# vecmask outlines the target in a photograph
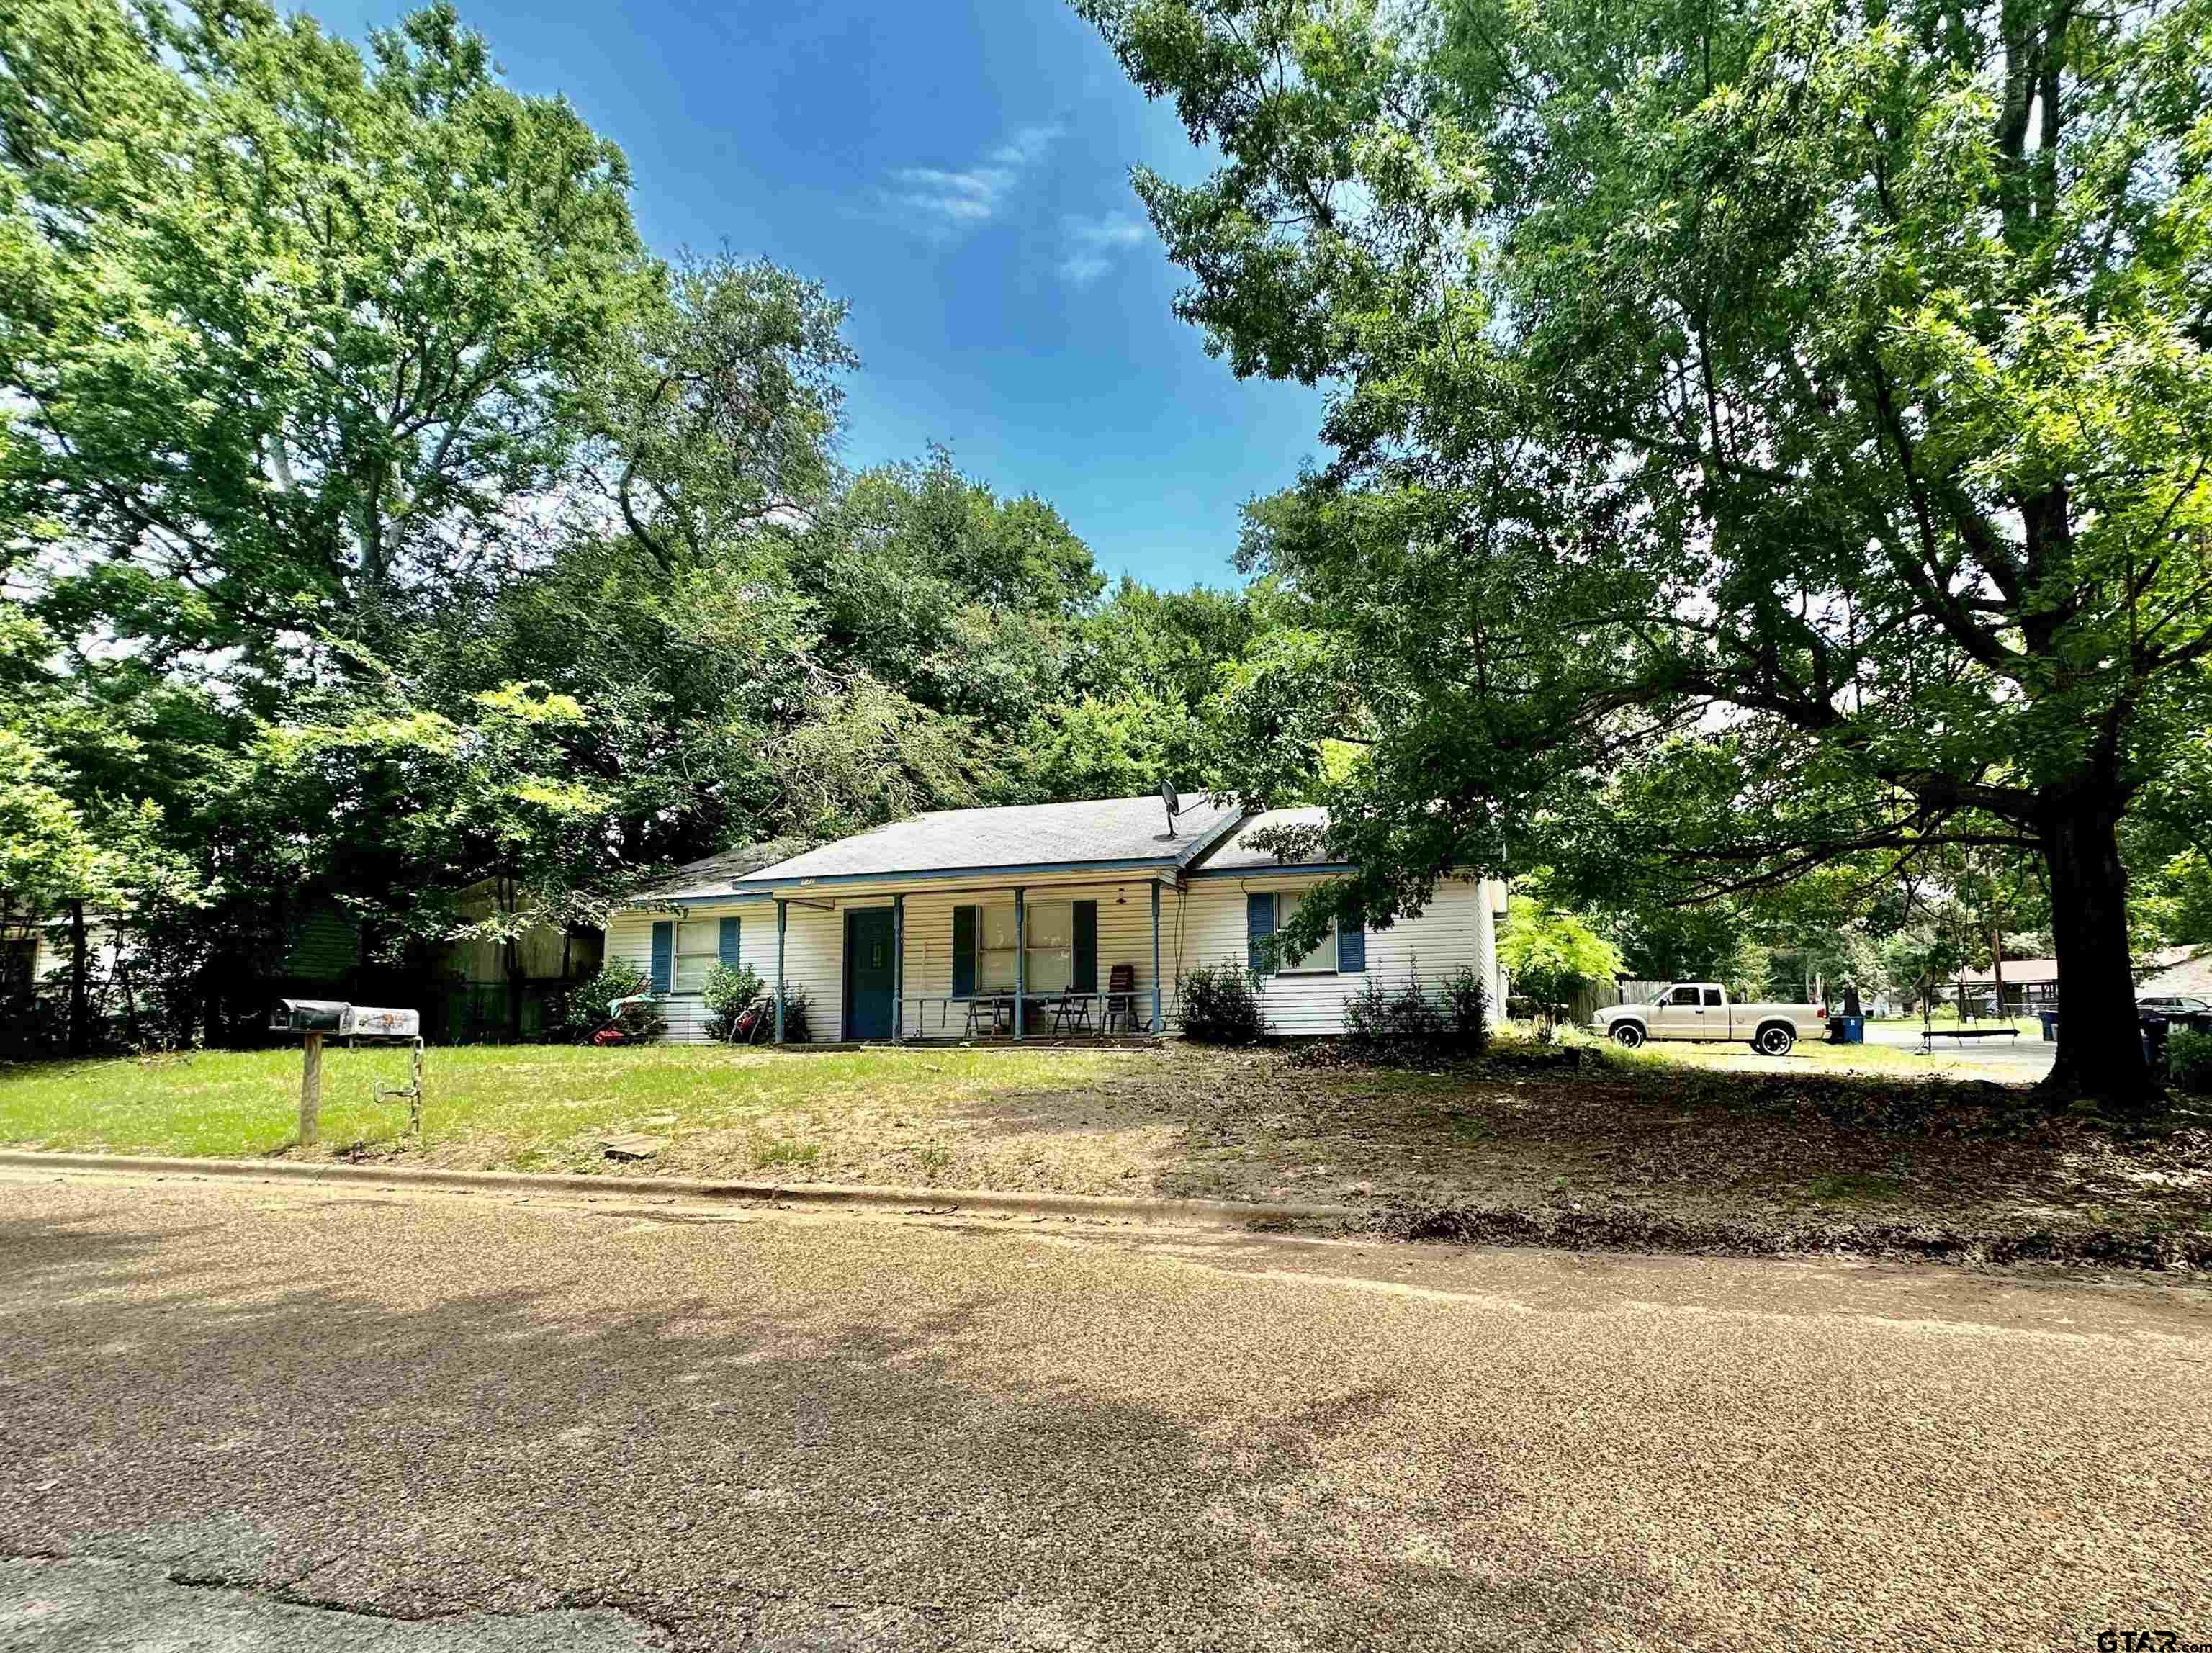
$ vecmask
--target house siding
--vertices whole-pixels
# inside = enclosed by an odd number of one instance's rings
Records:
[[[1418,964],[1420,981],[1434,994],[1445,974],[1464,963],[1500,994],[1491,912],[1503,896],[1490,881],[1452,880],[1442,884],[1422,915],[1367,934],[1367,970],[1340,975],[1277,975],[1264,979],[1261,989],[1272,1030],[1286,1036],[1342,1033],[1344,1002],[1369,980],[1401,987]],[[1287,872],[1193,880],[1186,891],[1161,886],[1160,933],[1164,1017],[1170,1031],[1176,1024],[1176,980],[1204,963],[1244,963],[1246,896],[1255,890],[1302,893],[1327,875]],[[915,1005],[915,999],[947,1000],[952,995],[953,915],[957,906],[1011,903],[1013,886],[1000,890],[921,891],[906,896],[901,1036],[960,1037],[967,1031],[964,1006]],[[892,906],[890,896],[838,897],[836,911],[790,906],[786,979],[811,994],[812,1037],[818,1042],[836,1041],[842,1034],[842,937],[847,911]],[[1150,886],[1139,878],[1118,884],[1039,885],[1030,891],[1031,901],[1093,900],[1098,904],[1097,969],[1101,992],[1118,963],[1133,967],[1139,1029],[1149,1023],[1153,972]],[[775,980],[775,915],[772,902],[690,907],[686,918],[742,917],[741,957],[771,987]],[[649,971],[652,923],[671,915],[635,909],[614,914],[607,929],[607,955]],[[678,994],[663,1000],[672,1041],[704,1041],[705,1010],[696,994]]]
[[[1494,887],[1481,880],[1452,880],[1439,885],[1430,905],[1417,917],[1367,933],[1365,971],[1348,974],[1278,974],[1261,978],[1260,992],[1271,1033],[1290,1036],[1332,1035],[1345,1031],[1344,1005],[1370,980],[1396,990],[1415,974],[1433,997],[1445,975],[1465,963],[1488,985],[1496,1003],[1498,975],[1491,913]],[[1183,953],[1184,969],[1204,963],[1243,963],[1248,953],[1248,896],[1255,893],[1300,894],[1323,881],[1321,876],[1285,872],[1196,881],[1188,896]]]

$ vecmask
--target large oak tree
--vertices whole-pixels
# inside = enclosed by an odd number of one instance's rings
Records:
[[[2133,1102],[2151,1086],[2135,1032],[2119,826],[2174,750],[2212,716],[2212,376],[2203,358],[2212,301],[2212,5],[2196,0],[2093,9],[2073,0],[1611,0],[1564,6],[1499,0],[1385,7],[1349,0],[1083,0],[1131,74],[1223,158],[1195,186],[1140,172],[1136,183],[1170,251],[1195,277],[1180,307],[1238,370],[1336,385],[1324,431],[1339,460],[1255,513],[1249,550],[1304,598],[1306,621],[1238,690],[1282,739],[1253,769],[1252,787],[1319,776],[1314,743],[1332,735],[1369,744],[1334,793],[1340,839],[1375,868],[1338,897],[1380,918],[1419,903],[1442,867],[1543,855],[1564,873],[1646,881],[1676,899],[1773,883],[1842,862],[1877,880],[1936,846],[2029,849],[2046,863],[2065,1006],[2055,1086]]]

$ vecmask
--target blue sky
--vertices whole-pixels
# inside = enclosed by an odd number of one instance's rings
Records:
[[[459,0],[519,90],[564,94],[630,157],[640,226],[655,246],[766,256],[819,281],[853,306],[848,331],[865,364],[850,386],[848,463],[916,456],[933,440],[1006,495],[1032,490],[1059,506],[1106,569],[1166,586],[1230,582],[1241,501],[1285,485],[1317,444],[1321,396],[1294,386],[1237,381],[1169,307],[1182,275],[1165,259],[1127,180],[1133,162],[1189,179],[1205,168],[1168,106],[1147,104],[1091,29],[1055,0],[927,3],[820,0],[718,6],[654,0]],[[325,26],[356,39],[400,15],[404,0],[307,0]]]

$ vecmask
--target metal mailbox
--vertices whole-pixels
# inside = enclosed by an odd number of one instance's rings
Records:
[[[404,1038],[420,1037],[420,1012],[414,1009],[348,1006],[338,1030],[343,1036]]]
[[[271,1007],[269,1024],[270,1030],[301,1033],[337,1033],[352,1006],[342,1001],[280,999]]]

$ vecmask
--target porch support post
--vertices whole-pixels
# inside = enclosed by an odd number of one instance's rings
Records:
[[[1016,997],[1013,1020],[1013,1036],[1017,1041],[1024,1038],[1024,1022],[1026,983],[1025,891],[1021,887],[1014,890],[1015,904],[1017,953]]]
[[[1152,954],[1152,979],[1151,1030],[1156,1037],[1162,1033],[1164,1027],[1162,1002],[1160,922],[1161,893],[1159,883],[1156,878],[1151,884],[1151,907]]]
[[[893,912],[894,922],[894,1042],[903,1039],[903,933],[904,896],[897,893],[894,898]]]
[[[775,1010],[775,1042],[780,1044],[785,1042],[785,1004],[786,985],[785,964],[787,919],[787,902],[780,897],[776,902],[777,927],[776,965],[776,984]]]

